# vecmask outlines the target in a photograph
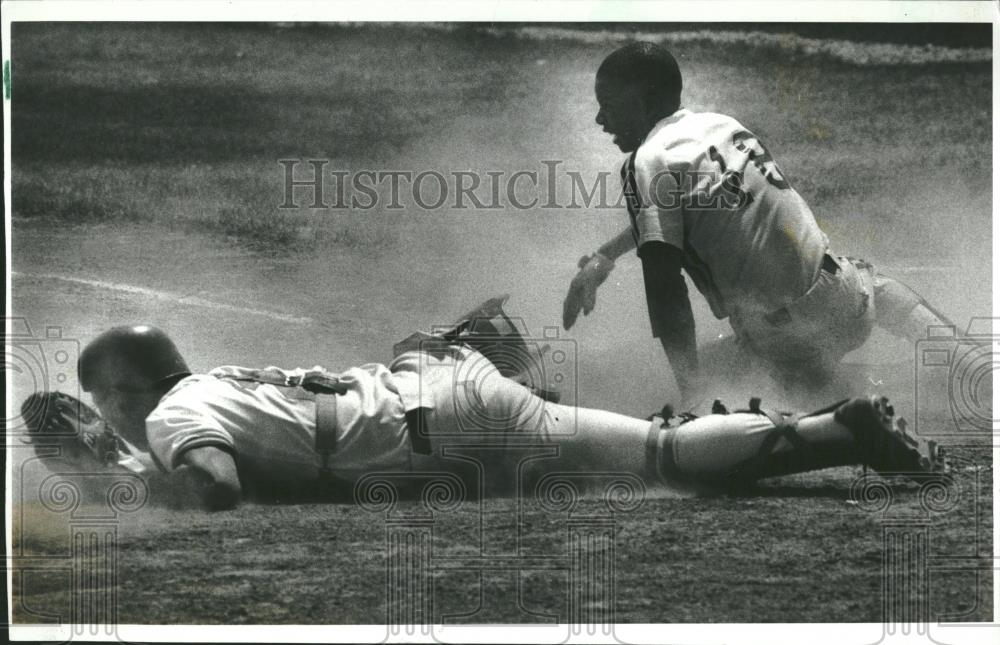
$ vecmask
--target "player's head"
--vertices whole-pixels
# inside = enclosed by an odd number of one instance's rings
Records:
[[[147,325],[115,327],[101,334],[84,348],[78,361],[78,373],[82,389],[91,393],[95,404],[111,426],[131,440],[144,440],[144,427],[145,419],[162,397],[176,382],[190,373],[185,361],[170,338],[160,329]]]
[[[595,88],[599,110],[595,121],[614,137],[614,143],[624,152],[631,152],[638,147],[657,121],[679,109],[682,86],[682,77],[676,61],[669,51],[655,44],[646,42],[635,42],[620,48],[606,57],[599,68],[596,77]]]

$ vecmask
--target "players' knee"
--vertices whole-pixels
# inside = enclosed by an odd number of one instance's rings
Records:
[[[921,303],[921,299],[911,290],[895,280],[884,277],[878,281],[875,290],[876,313],[879,324],[888,327],[903,321],[909,315],[911,311]]]
[[[875,306],[878,325],[896,336],[913,341],[926,337],[929,327],[953,324],[944,315],[937,311],[925,300],[910,288],[893,279],[880,276],[875,289]]]

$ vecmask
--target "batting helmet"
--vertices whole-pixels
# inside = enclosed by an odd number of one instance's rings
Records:
[[[88,392],[92,390],[99,379],[101,363],[110,357],[119,360],[155,385],[162,384],[168,380],[190,375],[190,371],[185,361],[172,341],[163,331],[155,327],[146,325],[115,327],[103,333],[86,346],[80,355],[78,363],[78,375],[83,390]]]

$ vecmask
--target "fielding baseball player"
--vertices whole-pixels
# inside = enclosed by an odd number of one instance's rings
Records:
[[[631,226],[582,260],[564,303],[564,327],[569,330],[582,310],[586,316],[595,306],[596,292],[622,254],[635,247],[642,264],[648,310],[654,336],[660,339],[685,400],[691,400],[699,385],[695,326],[682,269],[704,296],[717,319],[729,319],[738,344],[770,362],[779,378],[826,380],[840,359],[867,339],[875,323],[911,341],[926,336],[928,326],[949,323],[909,288],[875,272],[870,264],[833,254],[809,207],[791,185],[761,140],[733,118],[716,113],[698,113],[681,107],[682,77],[674,57],[655,44],[635,43],[616,50],[603,61],[596,75],[597,122],[623,152],[631,153],[620,171]]]
[[[204,374],[191,374],[183,357],[165,333],[151,326],[116,327],[98,336],[82,351],[78,366],[81,387],[90,393],[106,424],[80,402],[61,393],[37,393],[22,405],[22,411],[45,409],[27,422],[37,446],[58,435],[76,443],[64,451],[66,457],[83,452],[90,461],[139,471],[143,460],[159,473],[160,481],[186,490],[207,509],[230,509],[250,492],[269,500],[279,491],[314,491],[329,481],[348,486],[369,472],[439,472],[455,466],[448,453],[467,446],[480,449],[481,458],[510,466],[507,472],[516,472],[516,445],[558,446],[558,458],[534,461],[542,470],[622,472],[639,476],[650,486],[666,486],[685,491],[741,485],[766,477],[863,462],[881,472],[929,473],[944,467],[940,449],[910,436],[885,399],[853,399],[803,417],[763,410],[755,400],[748,411],[706,416],[642,420],[604,411],[564,406],[542,399],[530,389],[505,376],[489,358],[461,340],[405,351],[388,365],[371,363],[333,374],[321,368],[288,370],[221,367]],[[149,455],[140,459],[128,447]]]

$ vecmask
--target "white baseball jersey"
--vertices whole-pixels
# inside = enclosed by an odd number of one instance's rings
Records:
[[[152,454],[163,470],[170,471],[178,467],[184,451],[203,446],[215,446],[233,453],[241,472],[252,473],[255,479],[279,482],[300,483],[316,479],[321,463],[316,447],[316,406],[313,400],[294,397],[288,389],[224,377],[249,375],[253,370],[237,367],[220,367],[208,373],[186,377],[169,391],[146,420],[146,432]],[[372,469],[402,467],[410,455],[409,439],[406,431],[404,403],[399,391],[400,383],[408,391],[407,378],[398,378],[382,364],[369,364],[350,369],[337,375],[340,385],[347,388],[347,393],[337,396],[336,421],[336,448],[328,464],[333,475],[350,480]],[[275,371],[290,376],[303,374],[305,370],[286,371],[271,367]]]
[[[784,306],[807,291],[816,279],[828,242],[807,204],[788,183],[759,139],[733,118],[715,113],[696,113],[684,108],[657,123],[632,158],[638,203],[630,207],[637,245],[660,240],[683,250],[683,266],[718,318],[728,317],[734,308],[772,310]]]

